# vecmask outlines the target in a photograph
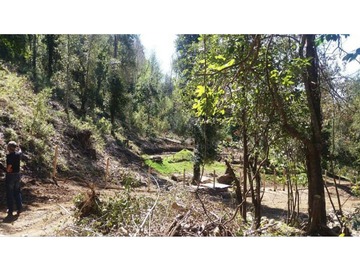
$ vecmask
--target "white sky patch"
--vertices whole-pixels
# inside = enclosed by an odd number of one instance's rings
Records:
[[[156,57],[158,61],[163,72],[164,73],[170,74],[171,70],[171,63],[173,55],[175,52],[175,46],[174,42],[176,38],[176,34],[172,34],[164,33],[165,34],[157,33],[146,33],[144,34],[140,34],[140,38],[142,43],[145,48],[145,54],[148,59],[152,52],[155,52]]]
[[[356,49],[360,48],[360,35],[358,34],[350,34],[350,35],[347,39],[343,38],[343,45],[342,43],[344,50],[348,53],[354,53]],[[349,75],[351,75],[359,72],[360,70],[360,63],[354,60],[345,64],[345,73]],[[360,59],[359,55],[357,58],[358,61]]]
[[[162,33],[145,33],[140,35],[141,41],[145,48],[145,53],[147,58],[154,52],[162,70],[166,74],[171,74],[171,63],[174,56],[175,50],[175,46],[174,42],[176,38],[176,34]],[[342,45],[344,50],[349,53],[353,53],[357,48],[360,48],[360,34],[351,34],[348,38],[342,38]],[[339,63],[342,68],[344,74],[349,75],[354,75],[360,71],[360,63],[354,60],[350,62],[345,62],[339,59]]]

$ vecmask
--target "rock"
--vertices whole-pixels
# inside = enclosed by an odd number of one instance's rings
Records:
[[[217,182],[223,184],[231,185],[234,180],[232,176],[228,174],[225,174],[223,175],[218,178],[217,177]]]

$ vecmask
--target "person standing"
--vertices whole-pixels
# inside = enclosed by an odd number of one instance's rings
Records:
[[[18,216],[22,210],[22,199],[20,185],[21,176],[20,173],[20,161],[22,153],[21,149],[15,141],[10,141],[7,145],[8,154],[6,156],[6,165],[5,169],[6,173],[5,179],[6,191],[7,213],[7,217],[12,217],[14,209],[14,198],[15,202]],[[3,167],[5,166],[0,166]]]

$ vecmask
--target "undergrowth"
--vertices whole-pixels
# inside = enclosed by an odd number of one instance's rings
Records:
[[[62,145],[71,143],[68,139],[64,138],[64,130],[70,127],[76,132],[80,133],[85,130],[89,131],[91,136],[93,151],[99,153],[104,152],[105,142],[105,136],[110,134],[110,122],[102,118],[87,117],[84,119],[80,119],[70,110],[68,116],[61,105],[53,100],[53,89],[49,88],[39,89],[35,92],[30,80],[25,76],[17,74],[8,70],[4,65],[0,63],[0,134],[3,138],[4,143],[13,140],[19,143],[24,153],[23,163],[26,164],[25,168],[42,178],[49,177],[52,170],[54,155],[54,147],[59,144]],[[58,158],[58,165],[62,171],[69,170],[69,157],[61,151]],[[3,159],[4,151],[0,151],[0,159]]]
[[[145,164],[157,171],[159,173],[163,175],[181,174],[186,173],[192,173],[193,169],[193,153],[190,151],[185,149],[171,155],[163,156],[161,162],[154,161],[151,156],[145,155],[142,156],[145,162]],[[213,163],[205,165],[204,169],[204,173],[208,174],[210,173],[214,173],[214,170],[218,174],[222,174],[225,172],[226,168],[225,164],[220,162],[213,162]]]
[[[75,231],[75,236],[97,236],[101,235],[116,236],[130,236],[140,232],[140,226],[145,214],[143,210],[149,208],[154,201],[152,198],[144,196],[136,196],[131,193],[131,188],[126,188],[124,192],[120,192],[111,197],[102,200],[98,199],[95,203],[97,205],[92,208],[90,213],[84,217],[81,216],[81,212],[83,204],[86,199],[86,195],[82,194],[75,195],[73,202],[76,207],[75,216],[75,223],[76,229],[67,232],[68,235],[73,235]]]

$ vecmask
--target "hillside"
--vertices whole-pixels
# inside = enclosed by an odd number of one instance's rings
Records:
[[[0,236],[98,236],[102,235],[119,236],[225,236],[268,235],[303,235],[302,222],[293,227],[287,226],[284,221],[287,214],[287,189],[275,189],[270,183],[264,188],[262,228],[256,231],[252,227],[252,215],[249,210],[248,223],[244,223],[237,213],[236,202],[232,188],[211,188],[203,186],[200,190],[190,184],[190,176],[186,175],[186,183],[158,173],[145,165],[143,155],[173,153],[186,149],[191,149],[191,145],[169,138],[142,138],[134,134],[118,133],[114,136],[107,128],[105,122],[77,118],[74,112],[66,113],[64,108],[50,89],[44,89],[37,93],[27,78],[16,74],[8,67],[0,65],[0,138],[1,142],[0,159],[4,164],[5,150],[5,141],[14,140],[19,142],[24,153],[22,164],[22,191],[25,211],[13,220],[0,223]],[[358,235],[358,213],[360,198],[355,197],[350,190],[351,182],[342,181],[339,189],[343,210],[348,220],[353,235]],[[303,187],[300,191],[299,221],[306,222],[307,216],[307,191]],[[0,185],[0,220],[4,219],[6,210],[4,185]],[[329,211],[329,221],[332,227],[338,225],[328,198],[327,207]],[[56,146],[58,150],[56,177],[52,177],[55,152]],[[334,202],[336,191],[330,178],[326,178]],[[213,179],[212,175],[206,174],[207,179]]]

